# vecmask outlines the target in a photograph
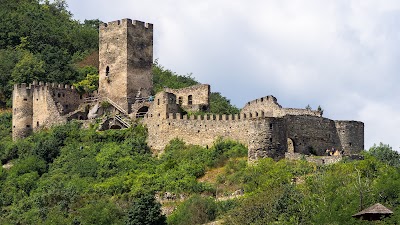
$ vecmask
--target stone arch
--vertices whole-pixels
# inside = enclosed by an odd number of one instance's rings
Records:
[[[149,109],[149,107],[145,106],[141,107],[136,113],[136,118],[144,118],[147,113]]]
[[[288,138],[287,139],[287,152],[291,153],[295,153],[295,144],[293,140],[294,139]]]

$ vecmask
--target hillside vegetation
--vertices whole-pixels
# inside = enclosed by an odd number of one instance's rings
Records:
[[[159,158],[153,156],[146,144],[146,129],[141,126],[124,130],[97,132],[94,127],[87,129],[81,129],[79,123],[75,122],[38,133],[28,138],[12,143],[10,139],[10,113],[2,113],[0,117],[2,133],[0,151],[3,164],[8,163],[14,165],[9,169],[0,169],[0,224],[164,224],[165,220],[170,224],[200,224],[217,219],[229,224],[364,224],[350,217],[359,211],[361,200],[363,208],[379,202],[396,211],[392,218],[386,220],[386,224],[392,224],[400,219],[400,180],[399,155],[386,145],[376,146],[368,152],[364,152],[365,159],[360,161],[347,161],[329,166],[319,166],[303,161],[295,161],[263,159],[254,164],[247,163],[247,149],[241,144],[227,140],[218,140],[210,149],[188,145],[179,140],[172,140]],[[155,200],[156,193],[166,209],[176,209],[167,219],[160,214],[160,205]],[[245,195],[231,198],[235,190],[241,190]]]
[[[0,224],[170,224],[202,224],[217,220],[225,224],[369,224],[352,218],[360,209],[379,202],[393,210],[395,215],[378,224],[397,224],[400,219],[400,155],[388,145],[380,144],[363,153],[364,161],[345,161],[329,166],[320,166],[300,160],[296,161],[262,159],[254,163],[248,163],[246,146],[231,140],[217,140],[211,148],[189,145],[178,139],[172,140],[160,157],[153,156],[146,143],[147,135],[146,128],[140,125],[124,130],[96,131],[98,123],[86,129],[77,121],[39,132],[25,139],[13,142],[11,138],[11,110],[1,110],[0,115],[0,158],[1,162],[0,173]],[[0,10],[0,106],[9,106],[13,83],[30,82],[35,79],[49,82],[68,83],[78,85],[81,91],[91,91],[96,89],[98,74],[95,64],[85,64],[88,60],[82,60],[98,49],[98,20],[74,21],[67,10],[65,1],[12,0],[2,0]],[[156,63],[153,68],[155,93],[165,86],[172,88],[185,87],[199,83],[190,75],[180,76]],[[238,109],[219,93],[211,93],[211,113],[228,114],[237,113]],[[161,213],[161,208],[168,213],[168,218]]]

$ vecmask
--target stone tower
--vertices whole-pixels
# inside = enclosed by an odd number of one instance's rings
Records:
[[[153,41],[153,25],[135,20],[125,19],[100,25],[99,36],[99,95],[102,97],[107,97],[130,114],[130,105],[134,102],[136,97],[146,97],[151,95],[152,85]]]
[[[13,140],[26,137],[32,134],[33,130],[33,107],[32,88],[28,84],[22,83],[24,84],[15,84],[13,92],[13,107],[12,126],[13,126],[12,130],[12,134]]]

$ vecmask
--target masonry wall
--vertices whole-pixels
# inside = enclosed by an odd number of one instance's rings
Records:
[[[254,114],[256,112],[260,112],[266,116],[267,117],[274,117],[275,112],[280,110],[282,107],[278,104],[277,99],[273,96],[266,96],[249,102],[242,108],[241,113],[250,114],[250,113]]]
[[[212,146],[214,142],[218,137],[227,138],[239,141],[247,146],[247,141],[248,125],[247,121],[239,120],[232,120],[232,115],[229,119],[225,116],[214,116],[204,117],[200,116],[196,117],[193,116],[188,118],[187,115],[181,116],[181,114],[169,114],[167,119],[160,119],[154,118],[150,119],[146,118],[145,122],[148,128],[149,134],[148,143],[151,148],[160,151],[168,144],[171,139],[178,138],[184,140],[186,143],[198,145],[206,147],[208,146]]]
[[[283,158],[287,150],[286,127],[285,121],[281,118],[276,118],[268,117],[266,118],[254,119],[248,121],[248,157],[250,161],[256,160],[261,158],[270,157],[277,159]]]
[[[134,99],[140,89],[140,97],[146,97],[150,96],[153,88],[153,78],[152,74],[153,56],[153,24],[146,23],[139,21],[134,20],[134,21],[127,19],[127,30],[128,34],[127,39],[127,80],[128,85],[127,89],[128,95],[126,96],[130,99]]]
[[[325,155],[325,150],[334,148],[340,150],[342,149],[341,145],[336,129],[335,122],[329,119],[321,117],[309,116],[297,116],[289,115],[284,117],[286,121],[287,127],[287,137],[293,141],[294,147],[294,152],[297,153],[308,154],[313,153],[319,155]]]
[[[28,84],[22,83],[24,84],[18,84],[14,85],[13,94],[13,105],[12,128],[12,134],[13,140],[26,137],[32,134],[33,130],[32,124],[33,110],[32,93],[30,88]]]
[[[189,87],[178,89],[164,88],[165,93],[166,92],[172,93],[177,96],[176,97],[177,101],[176,104],[179,104],[182,108],[186,110],[197,111],[201,110],[202,111],[207,111],[209,108],[210,89],[210,85],[206,84],[200,84],[198,85],[194,85]],[[191,103],[190,101],[191,98]]]
[[[83,97],[79,95],[73,87],[68,85],[41,83],[43,82],[34,82],[28,85],[24,84],[14,86],[13,97],[13,139],[28,137],[31,133],[45,127],[50,127],[54,125],[65,123],[69,114],[77,110],[81,103],[83,103]]]
[[[364,123],[356,121],[335,121],[335,124],[340,142],[344,151],[347,155],[353,154],[357,154],[364,149]]]
[[[240,112],[244,113],[248,113],[259,112],[264,113],[265,116],[270,117],[282,117],[286,115],[307,115],[320,117],[322,116],[321,112],[314,110],[303,109],[287,108],[282,108],[282,106],[278,104],[277,99],[273,96],[267,96],[262,98],[256,99],[247,103]]]
[[[105,24],[101,24],[99,29],[99,94],[104,97],[107,97],[120,106],[129,113],[130,105],[134,102],[136,95],[140,92],[140,96],[149,96],[152,89],[152,73],[153,51],[153,25],[144,23],[139,21],[133,21],[129,19],[123,19]]]
[[[34,83],[31,87],[33,92],[33,121],[34,131],[46,127],[50,127],[54,125],[65,123],[67,120],[68,114],[73,112],[78,109],[81,103],[83,103],[83,97],[79,95],[73,87],[74,86],[59,84],[44,84],[40,82],[38,85]]]

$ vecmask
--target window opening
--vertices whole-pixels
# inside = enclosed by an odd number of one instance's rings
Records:
[[[106,77],[108,77],[110,72],[110,69],[108,65],[106,68]]]
[[[188,105],[192,105],[193,103],[192,95],[189,95],[188,98]]]
[[[178,99],[178,104],[181,105],[182,105],[183,101],[183,99],[184,98],[180,97]]]

